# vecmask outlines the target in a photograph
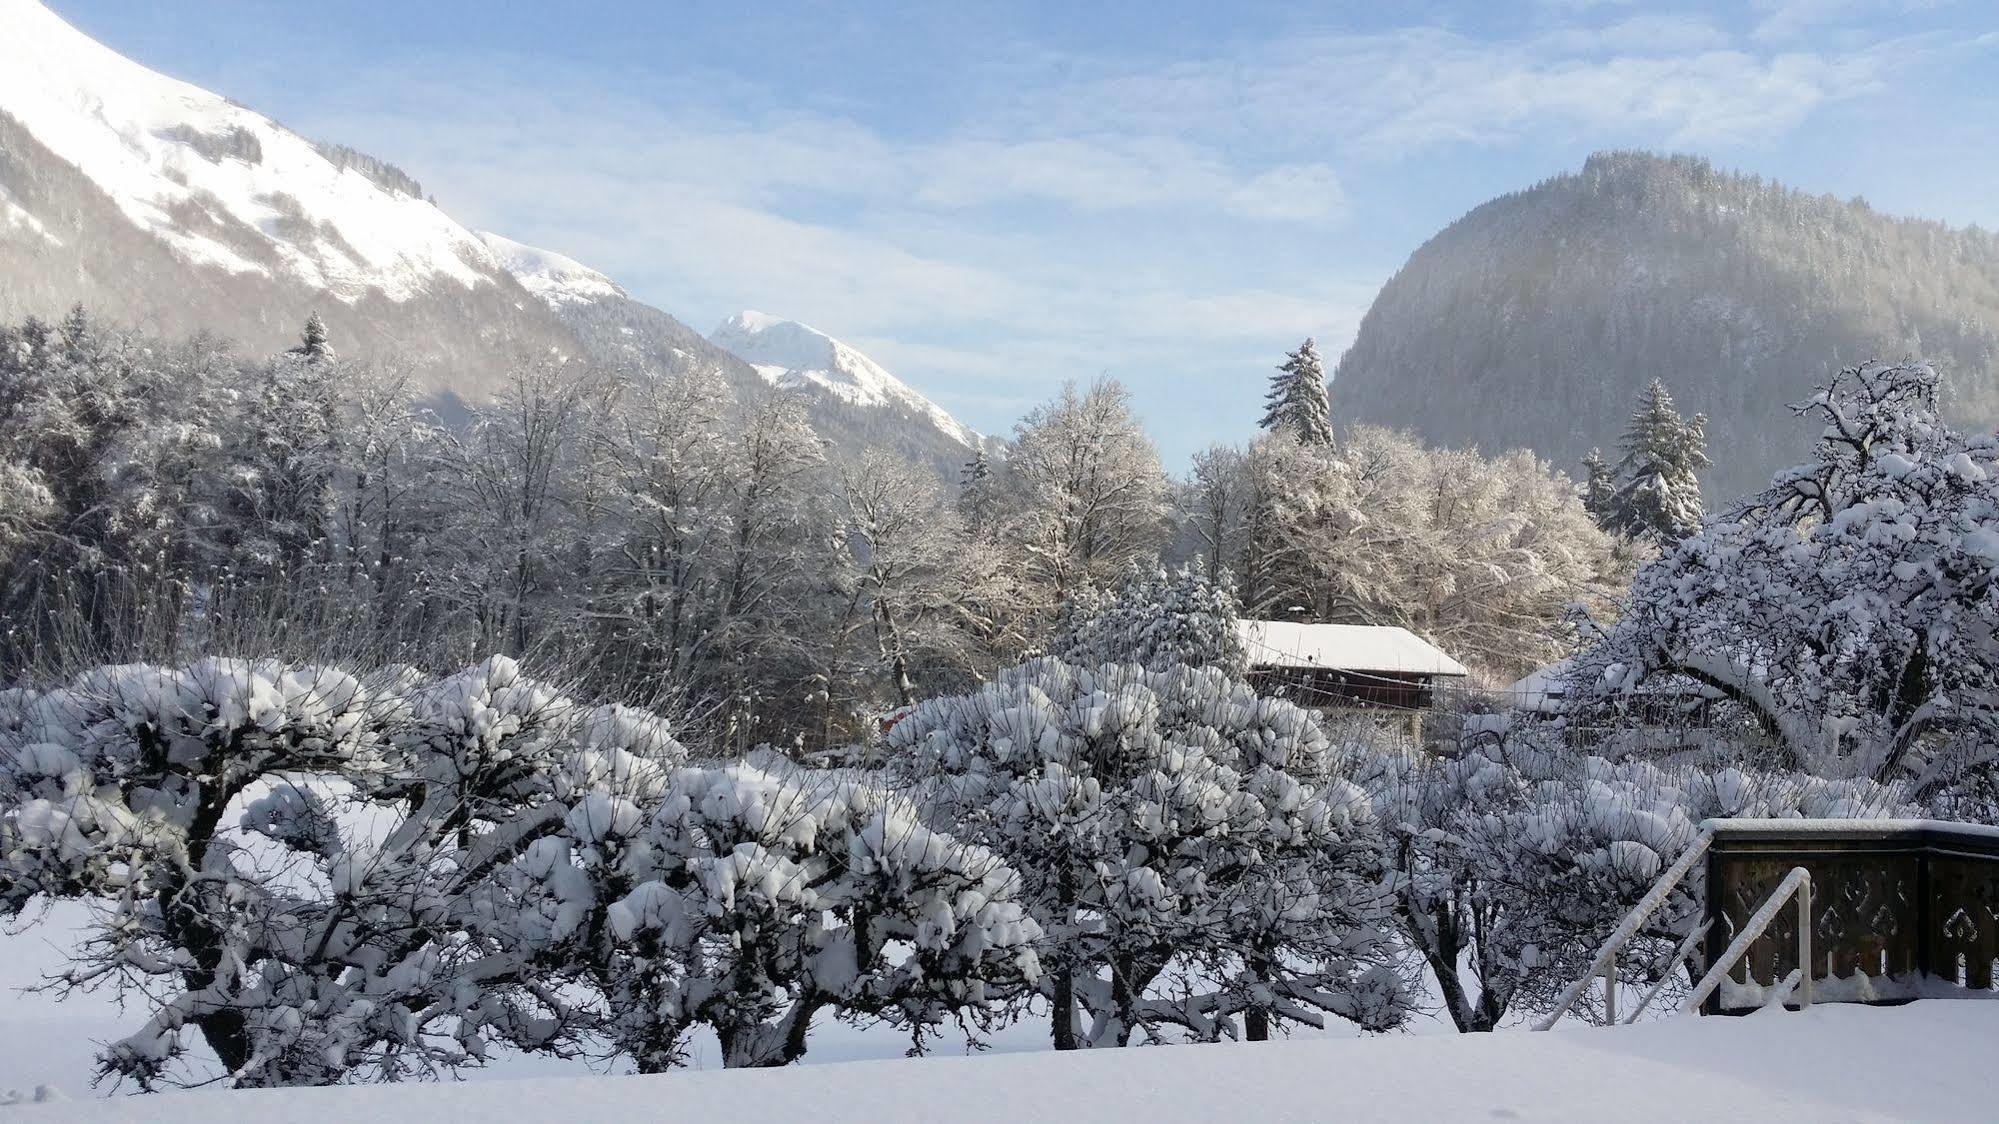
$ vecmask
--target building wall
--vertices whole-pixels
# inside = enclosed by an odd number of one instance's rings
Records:
[[[1428,709],[1434,701],[1434,677],[1417,673],[1351,672],[1327,669],[1259,667],[1250,671],[1249,680],[1261,693],[1288,699],[1302,706],[1317,708],[1370,707],[1410,710]]]

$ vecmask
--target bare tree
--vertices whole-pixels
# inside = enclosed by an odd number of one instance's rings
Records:
[[[561,615],[557,598],[569,585],[569,565],[576,551],[581,480],[573,452],[580,444],[594,383],[560,360],[526,362],[515,370],[510,384],[493,406],[476,412],[470,433],[454,445],[454,517],[464,564],[454,578],[457,595],[476,621],[476,649],[523,654],[537,638],[538,625]]]
[[[1122,574],[1132,563],[1154,556],[1165,541],[1165,480],[1157,453],[1132,412],[1130,392],[1115,380],[1101,380],[1080,395],[1072,383],[1058,398],[1031,411],[1017,426],[1014,448],[1008,459],[1008,540],[1023,553],[1029,578],[1045,611],[1052,611],[1077,589],[1098,587]]]

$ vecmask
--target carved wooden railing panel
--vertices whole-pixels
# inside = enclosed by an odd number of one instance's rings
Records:
[[[1990,990],[1993,985],[1993,961],[1999,957],[1999,879],[1994,878],[1995,858],[1953,855],[1934,859],[1931,865],[1929,907],[1931,917],[1929,962],[1933,974],[1972,990]]]
[[[1706,858],[1707,962],[1711,966],[1746,921],[1796,866],[1807,870],[1813,887],[1812,974],[1820,1000],[1888,1001],[1955,991],[1991,992],[1999,953],[1999,829],[1931,821],[1713,821],[1714,840]],[[1760,1007],[1764,994],[1797,968],[1797,920],[1789,911],[1776,918],[1706,1006],[1709,1011],[1743,1011]]]

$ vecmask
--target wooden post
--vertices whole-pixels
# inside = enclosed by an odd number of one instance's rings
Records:
[[[1703,909],[1705,921],[1704,963],[1694,978],[1698,978],[1720,959],[1729,942],[1724,921],[1723,856],[1726,846],[1718,841],[1707,852]],[[1719,1013],[1719,998],[1712,998],[1700,1008],[1702,1015]]]
[[[1615,956],[1606,963],[1604,970],[1604,1003],[1607,1026],[1617,1024],[1616,1001],[1616,989],[1618,977]]]
[[[1800,975],[1797,992],[1800,1011],[1811,1006],[1814,972],[1812,939],[1813,887],[1811,878],[1807,875],[1797,893],[1798,903],[1798,956]]]

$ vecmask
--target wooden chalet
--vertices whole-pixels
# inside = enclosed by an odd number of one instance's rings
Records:
[[[1433,706],[1437,689],[1463,684],[1469,671],[1451,656],[1406,629],[1397,627],[1244,620],[1237,625],[1250,659],[1249,679],[1262,692],[1320,710],[1367,709],[1422,711]]]

